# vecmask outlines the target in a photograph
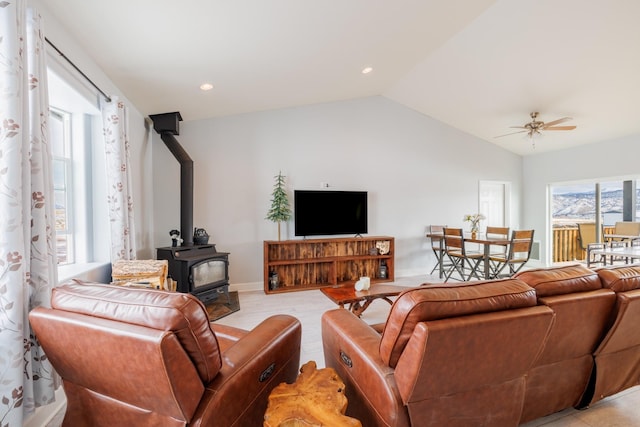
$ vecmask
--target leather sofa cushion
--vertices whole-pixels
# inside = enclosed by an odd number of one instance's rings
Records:
[[[616,292],[624,292],[637,289],[640,289],[640,265],[626,265],[622,266],[605,267],[597,270],[597,273],[602,283],[603,287],[608,288]]]
[[[421,287],[408,290],[399,295],[392,307],[384,329],[380,343],[380,353],[382,360],[390,366],[395,367],[415,328],[419,322],[526,307],[535,306],[537,302],[535,290],[520,280],[505,279],[490,281],[472,282],[457,284],[425,284]]]
[[[203,382],[208,384],[217,374],[223,364],[217,340],[210,326],[207,312],[202,303],[190,294],[124,287],[101,284],[84,285],[78,282],[66,284],[53,289],[51,303],[52,308],[79,313],[91,316],[139,325],[161,330],[173,332],[196,367]]]
[[[541,298],[555,295],[559,295],[578,292],[583,292],[601,289],[602,285],[597,273],[589,269],[582,265],[577,264],[575,265],[563,266],[551,268],[544,268],[521,271],[513,277],[525,282],[536,290],[537,295]]]

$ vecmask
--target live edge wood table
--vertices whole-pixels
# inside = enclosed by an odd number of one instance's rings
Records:
[[[402,291],[412,288],[385,284],[372,284],[368,290],[356,291],[353,283],[344,285],[322,288],[321,292],[343,309],[345,304],[349,304],[349,310],[356,315],[360,317],[373,301],[377,299],[382,299],[391,304],[394,302],[388,298],[399,295]]]
[[[333,368],[316,369],[315,361],[309,361],[300,368],[300,374],[294,384],[281,383],[272,390],[268,398],[268,406],[264,418],[264,427],[321,427],[325,426],[362,427],[360,421],[344,415],[348,402],[344,393],[345,385]]]

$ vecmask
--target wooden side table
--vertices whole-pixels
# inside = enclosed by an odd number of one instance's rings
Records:
[[[299,376],[293,384],[282,383],[274,388],[268,398],[268,406],[264,418],[264,427],[310,427],[333,426],[362,427],[360,421],[344,415],[347,407],[347,399],[344,393],[345,385],[333,368],[326,368],[318,370],[315,361],[309,361],[301,367]]]

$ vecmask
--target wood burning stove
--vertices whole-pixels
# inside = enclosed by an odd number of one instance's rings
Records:
[[[225,293],[228,302],[228,291],[229,283],[228,268],[229,264],[228,259],[229,253],[216,251],[215,245],[201,245],[157,248],[157,258],[169,260],[168,275],[177,282],[177,291],[192,294],[205,303],[216,299],[220,293]]]
[[[228,288],[229,284],[228,269],[228,253],[222,252],[217,252],[214,244],[194,245],[193,226],[193,161],[176,139],[174,135],[179,135],[179,122],[183,120],[179,112],[150,115],[154,125],[154,130],[160,134],[162,140],[180,164],[180,233],[185,246],[157,248],[157,258],[161,260],[167,259],[169,263],[168,275],[177,282],[177,291],[192,294],[204,302],[216,299],[219,293],[225,293],[228,301]]]

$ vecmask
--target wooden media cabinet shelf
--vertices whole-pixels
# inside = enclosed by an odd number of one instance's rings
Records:
[[[264,290],[266,294],[273,293],[315,289],[349,283],[355,283],[362,276],[370,277],[372,283],[394,281],[394,238],[387,236],[292,240],[264,241]],[[388,242],[389,249],[387,253],[381,255],[377,247],[378,242]],[[387,268],[386,278],[379,278],[380,265],[384,263]],[[278,277],[278,287],[270,286],[270,279],[274,272]]]

